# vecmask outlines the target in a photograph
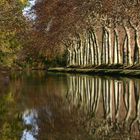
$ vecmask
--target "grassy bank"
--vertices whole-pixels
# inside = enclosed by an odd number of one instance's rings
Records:
[[[106,75],[111,76],[126,76],[135,77],[139,77],[140,79],[140,70],[136,70],[124,69],[100,69],[84,68],[69,68],[58,67],[54,68],[49,68],[48,71],[54,72],[58,72],[73,73],[87,74],[94,75],[101,75],[108,76]]]

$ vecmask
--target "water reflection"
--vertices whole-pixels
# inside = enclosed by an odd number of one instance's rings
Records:
[[[51,73],[47,74],[43,72],[34,72],[24,73],[15,73],[9,76],[9,81],[6,85],[3,80],[0,80],[0,139],[3,140],[46,140],[46,139],[53,140],[91,140],[95,139],[104,140],[110,140],[115,139],[119,140],[124,139],[122,140],[134,139],[138,140],[140,136],[140,79],[119,78],[119,79],[108,77],[101,77],[81,75],[61,74],[57,74]]]
[[[36,3],[36,0],[28,0],[28,4],[23,10],[23,15],[30,20],[34,21],[36,18],[37,17],[33,8],[33,7]]]
[[[38,115],[36,110],[32,109],[33,110],[26,110],[23,114],[22,118],[23,118],[24,125],[28,126],[28,130],[27,128],[23,131],[23,135],[21,139],[22,140],[38,140],[35,138],[38,134],[39,129],[37,123]]]
[[[71,76],[71,74],[68,78],[69,88],[67,94],[67,98],[70,103],[71,104],[79,109],[80,109],[84,110],[85,114],[90,117],[93,118],[103,118],[107,122],[101,127],[105,127],[105,133],[110,133],[111,130],[123,132],[121,131],[136,133],[134,134],[139,135],[140,131],[140,80],[134,79],[126,79],[128,78],[119,79],[105,78],[86,76]],[[104,128],[99,128],[102,129]]]

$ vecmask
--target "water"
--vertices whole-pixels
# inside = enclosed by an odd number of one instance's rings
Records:
[[[44,72],[18,72],[10,75],[0,78],[0,140],[95,140],[140,140],[140,79],[120,78],[102,77],[82,75],[46,73]]]

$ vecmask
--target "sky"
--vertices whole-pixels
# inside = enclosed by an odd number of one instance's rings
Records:
[[[38,115],[37,111],[34,109],[28,110],[28,109],[24,111],[23,116],[23,121],[26,126],[29,126],[27,125],[31,126],[31,129],[30,130],[26,129],[23,131],[23,134],[21,140],[38,140],[34,137],[38,135],[39,128],[38,127],[37,121]]]
[[[23,9],[23,15],[29,19],[30,20],[35,20],[36,19],[36,15],[33,9],[31,8],[35,5],[36,1],[37,0],[29,0],[29,4]]]

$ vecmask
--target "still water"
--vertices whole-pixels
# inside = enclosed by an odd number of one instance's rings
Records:
[[[126,78],[99,77],[95,76],[67,74],[38,72],[17,72],[4,77],[0,79],[0,140],[140,140],[140,79]]]

